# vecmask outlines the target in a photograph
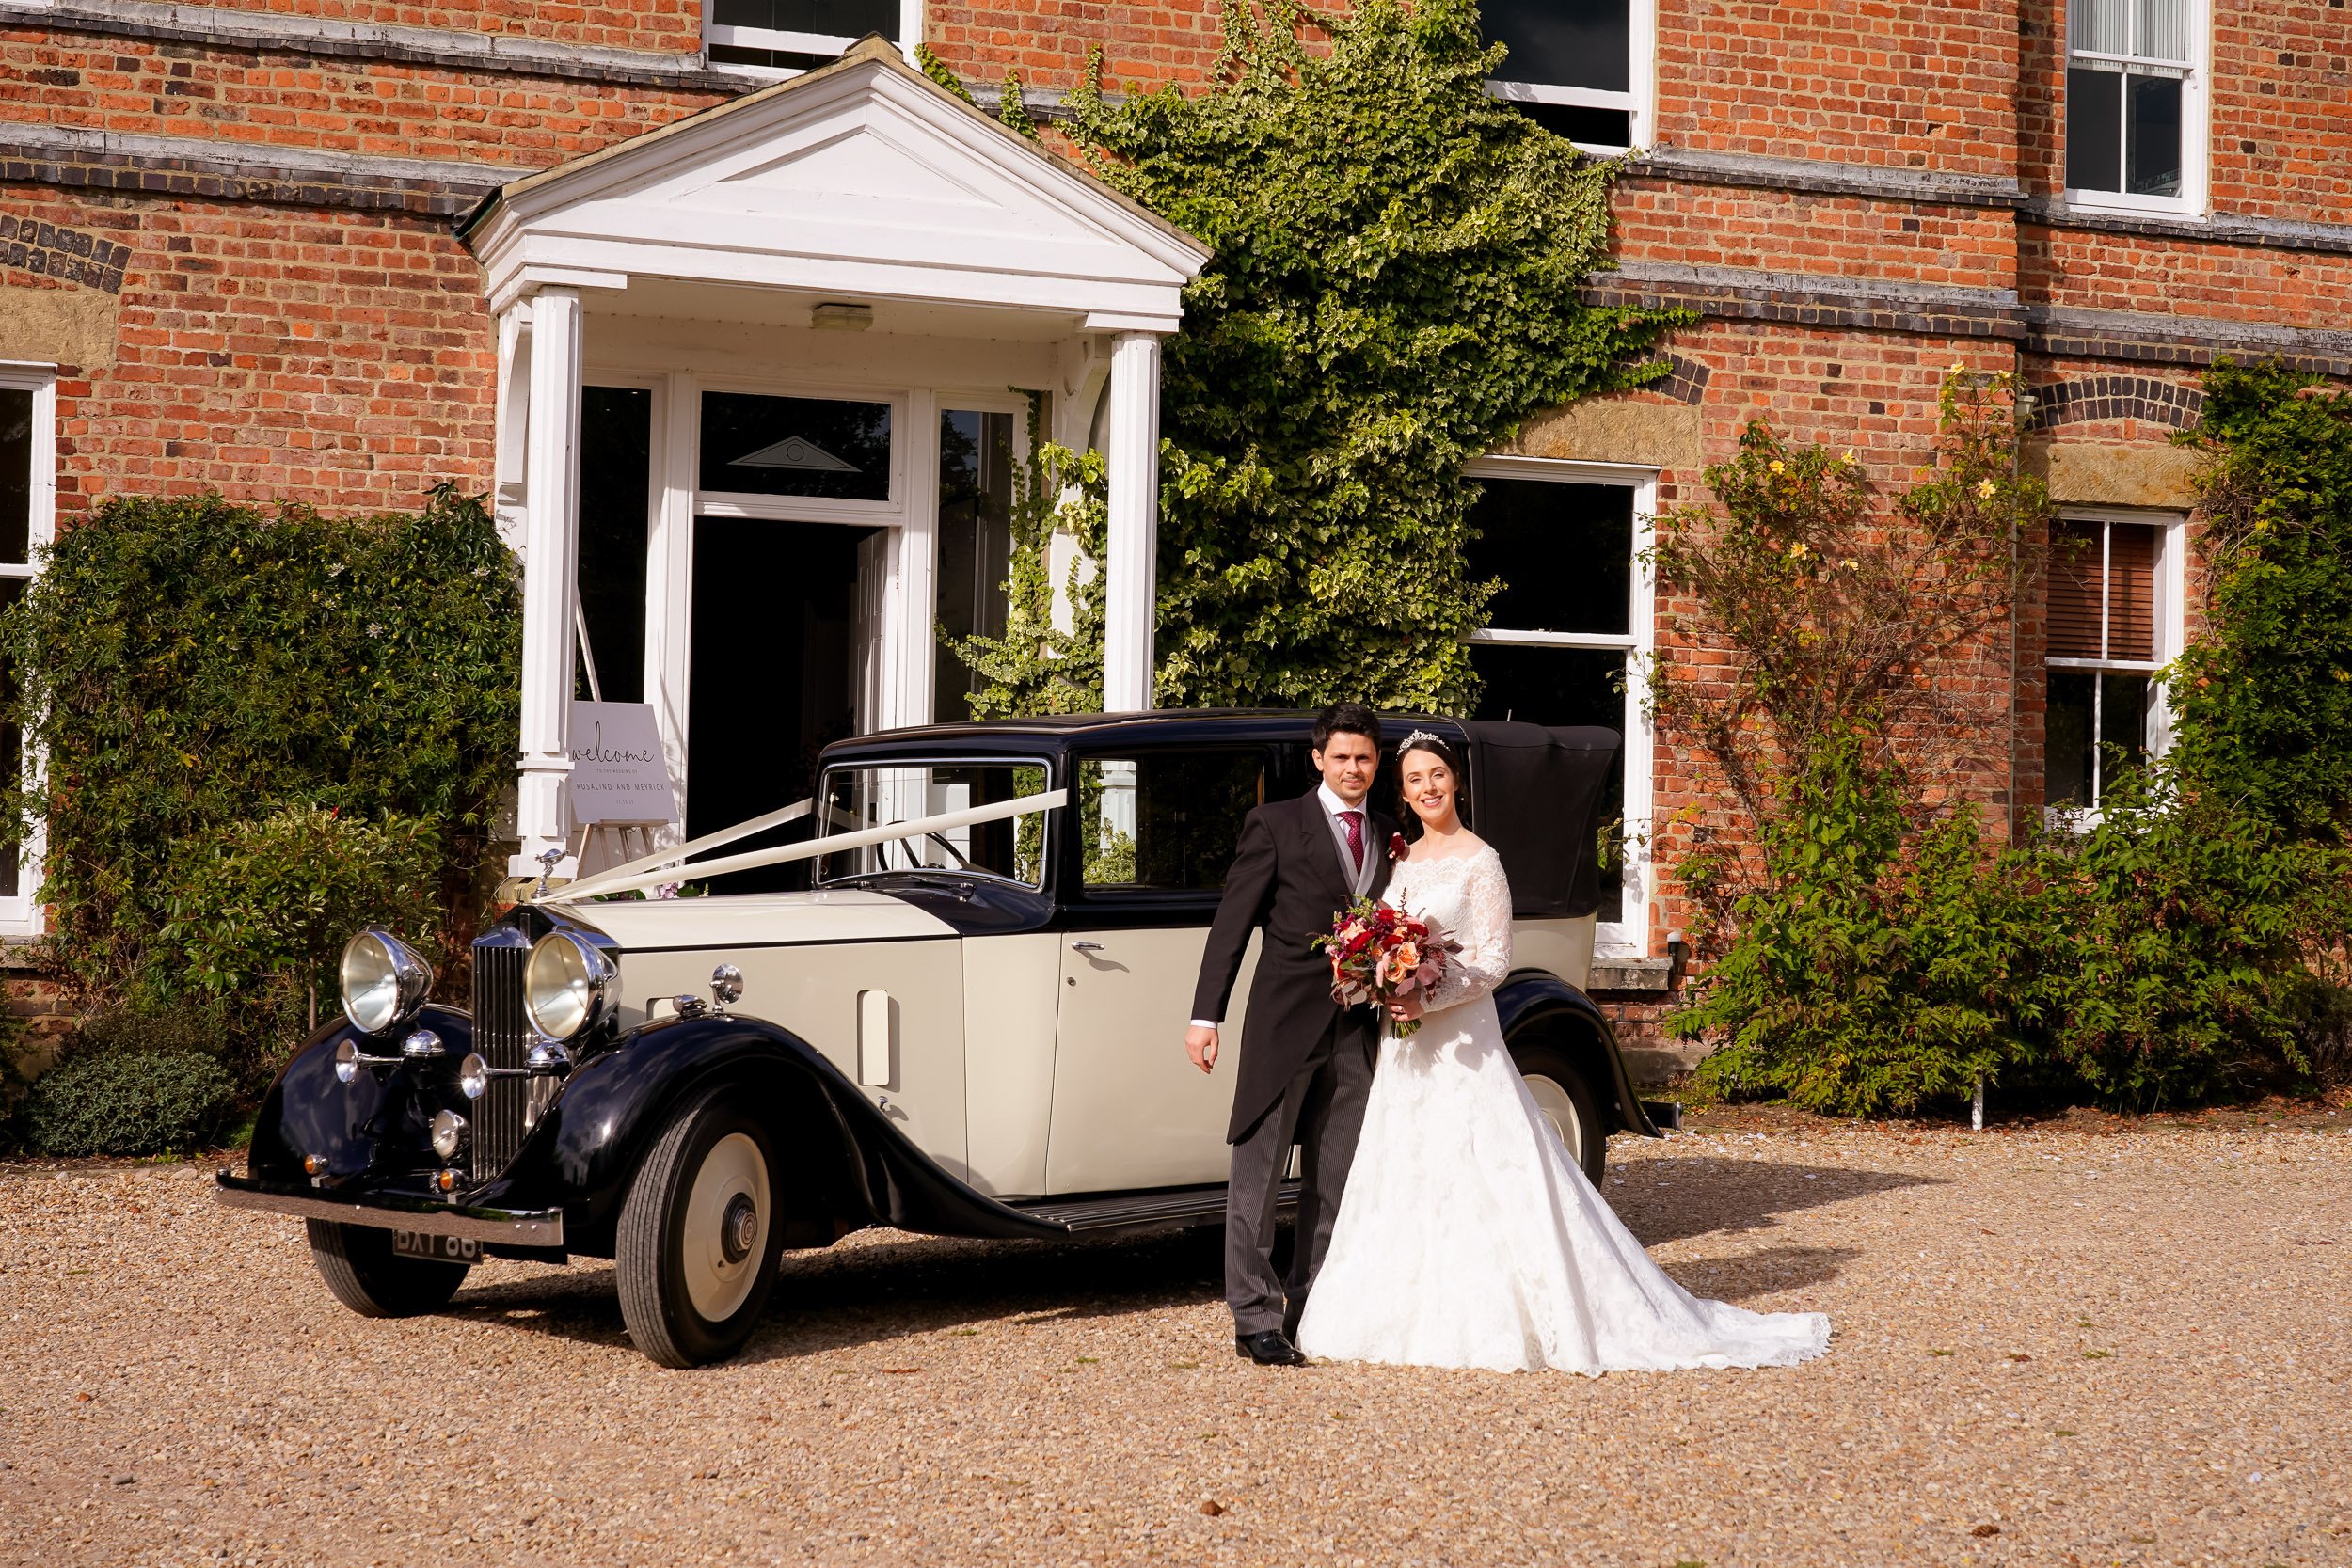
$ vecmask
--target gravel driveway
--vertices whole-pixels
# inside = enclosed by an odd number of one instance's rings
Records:
[[[1687,1287],[1761,1307],[1826,1309],[1836,1325],[1831,1354],[1799,1370],[1583,1378],[1348,1368],[1258,1370],[1232,1357],[1210,1246],[1196,1235],[1084,1244],[947,1243],[878,1232],[789,1260],[771,1322],[739,1363],[690,1374],[657,1370],[627,1344],[608,1266],[485,1266],[443,1317],[369,1323],[335,1307],[312,1274],[297,1223],[215,1209],[202,1172],[177,1168],[0,1169],[0,1560],[31,1564],[230,1562],[476,1563],[1237,1563],[1781,1565],[1957,1563],[2352,1563],[2352,1457],[2344,1332],[2352,1323],[2352,1137],[2325,1119],[2272,1131],[1963,1132],[1828,1126],[1615,1141],[1609,1196]]]

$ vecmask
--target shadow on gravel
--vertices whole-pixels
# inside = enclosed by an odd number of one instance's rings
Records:
[[[1062,1242],[988,1242],[937,1237],[878,1241],[787,1255],[764,1326],[738,1363],[793,1358],[983,1323],[1071,1323],[1222,1300],[1221,1230],[1198,1228],[1129,1238]],[[1615,1167],[1604,1191],[1645,1245],[1704,1234],[1750,1232],[1770,1227],[1778,1214],[1937,1180],[1892,1173],[1700,1158],[1660,1158]],[[444,1315],[614,1348],[628,1345],[610,1265],[589,1263],[464,1290]],[[1775,1247],[1729,1258],[1677,1263],[1671,1272],[1688,1290],[1733,1301],[1830,1280],[1856,1254],[1845,1248]]]

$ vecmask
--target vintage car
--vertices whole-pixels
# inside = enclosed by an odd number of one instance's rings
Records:
[[[1245,813],[1314,785],[1302,714],[1232,711],[959,723],[865,736],[824,750],[808,800],[659,858],[543,891],[473,942],[470,1010],[429,1001],[434,974],[420,957],[380,929],[355,936],[342,963],[345,1015],[302,1045],[265,1098],[244,1174],[220,1173],[222,1201],[305,1218],[317,1266],[337,1299],[365,1316],[427,1313],[446,1304],[476,1259],[612,1259],[631,1338],[654,1361],[682,1367],[728,1357],[757,1326],[785,1248],[821,1246],[866,1226],[990,1238],[1061,1237],[1221,1219],[1232,1073],[1200,1074],[1182,1047],[1201,947]],[[1517,1061],[1570,1150],[1597,1180],[1611,1132],[1651,1134],[1672,1110],[1636,1099],[1607,1020],[1585,993],[1597,908],[1597,816],[1619,737],[1613,732],[1403,717],[1462,746],[1471,824],[1496,846],[1514,882],[1517,972],[1496,997]],[[758,835],[806,839],[684,864],[676,859]]]

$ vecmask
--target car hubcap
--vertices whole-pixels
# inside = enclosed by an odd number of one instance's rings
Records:
[[[707,1322],[722,1322],[733,1316],[749,1297],[764,1255],[769,1227],[765,1204],[769,1187],[767,1164],[756,1142],[746,1133],[733,1133],[720,1140],[704,1158],[688,1198],[682,1238],[682,1265],[689,1297],[697,1313]]]
[[[1545,1118],[1563,1144],[1572,1163],[1581,1165],[1583,1158],[1583,1129],[1573,1100],[1564,1086],[1552,1078],[1543,1075],[1528,1075],[1525,1080],[1533,1097]]]

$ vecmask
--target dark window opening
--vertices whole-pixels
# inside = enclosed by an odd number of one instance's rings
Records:
[[[576,675],[576,696],[591,696],[585,674],[591,658],[597,677],[596,691],[607,702],[644,702],[644,628],[649,517],[652,392],[648,389],[588,386],[582,388],[578,586],[588,647]]]
[[[717,392],[703,394],[699,481],[701,490],[807,498],[886,501],[890,499],[891,408],[888,404]]]

